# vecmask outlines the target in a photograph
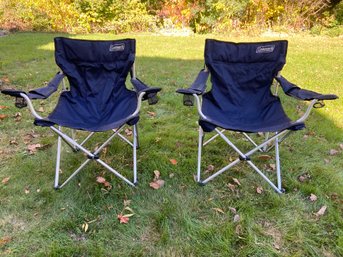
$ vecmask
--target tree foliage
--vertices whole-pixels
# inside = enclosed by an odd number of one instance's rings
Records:
[[[0,28],[16,30],[51,31],[69,32],[73,33],[80,32],[84,33],[95,32],[110,32],[119,33],[131,31],[147,31],[166,26],[179,27],[188,27],[197,33],[220,32],[226,32],[251,28],[267,29],[282,28],[298,30],[303,29],[308,29],[314,26],[336,26],[342,24],[343,20],[342,2],[338,0],[168,0],[44,0],[0,0]]]

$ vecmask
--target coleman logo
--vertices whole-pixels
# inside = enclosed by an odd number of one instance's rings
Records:
[[[274,51],[275,47],[275,45],[264,45],[266,46],[261,46],[257,47],[256,52],[256,53],[260,54],[267,53],[272,53]]]
[[[112,52],[123,51],[125,48],[125,44],[123,43],[119,44],[114,44],[110,45],[109,51]]]

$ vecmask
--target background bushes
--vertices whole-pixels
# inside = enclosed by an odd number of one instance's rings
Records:
[[[106,32],[119,33],[134,31],[152,31],[162,28],[191,28],[195,33],[224,32],[250,30],[262,31],[267,29],[278,30],[291,30],[295,31],[311,29],[312,33],[319,34],[329,28],[340,32],[343,21],[343,3],[339,0],[211,0],[84,0],[0,0],[0,28],[10,30],[33,31],[47,31],[77,33]]]

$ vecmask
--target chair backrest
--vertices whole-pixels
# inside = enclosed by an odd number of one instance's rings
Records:
[[[61,37],[54,38],[55,46],[55,59],[57,64],[69,80],[70,86],[70,94],[74,97],[81,97],[85,98],[92,97],[102,101],[109,96],[115,94],[120,94],[120,91],[126,91],[125,83],[126,78],[135,60],[135,39],[113,40],[105,40],[107,41],[73,39]]]
[[[250,43],[237,43],[220,41],[207,38],[205,46],[205,63],[210,72],[212,85],[211,93],[218,104],[223,109],[231,109],[231,105],[251,108],[257,108],[262,105],[266,104],[276,98],[269,92],[273,79],[283,67],[286,60],[287,48],[288,42],[285,40],[266,42]]]

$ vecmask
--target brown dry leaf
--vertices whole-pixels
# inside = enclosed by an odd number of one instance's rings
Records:
[[[27,187],[26,186],[24,190],[25,194],[29,194],[30,192],[29,188]]]
[[[275,171],[276,169],[276,165],[274,164],[269,164],[269,166],[270,170]]]
[[[8,115],[4,114],[0,114],[0,120],[2,120],[8,117]]]
[[[258,194],[262,194],[263,192],[263,188],[260,186],[259,185],[256,189],[256,191]]]
[[[220,213],[225,214],[225,213],[222,209],[218,208],[210,208],[216,212]]]
[[[339,145],[340,149],[343,150],[343,143],[342,143],[340,144]]]
[[[237,185],[241,186],[241,184],[239,180],[235,178],[233,178],[233,180]]]
[[[306,173],[303,174],[298,177],[299,182],[300,181],[301,182],[305,182],[311,179],[311,178],[310,174]]]
[[[126,130],[124,131],[127,136],[131,136],[133,133],[131,129],[130,128],[126,128],[128,129],[124,129]]]
[[[157,180],[152,182],[150,182],[149,186],[156,190],[164,186],[164,182],[165,184],[164,180],[160,179]]]
[[[117,215],[117,218],[122,225],[122,223],[127,224],[129,221],[129,217],[126,216],[121,213]]]
[[[96,181],[101,184],[104,184],[106,181],[106,179],[100,176],[98,176],[97,178],[96,176]]]
[[[131,204],[131,200],[124,200],[124,206],[126,207],[130,205]]]
[[[156,117],[156,113],[154,112],[149,111],[147,112],[150,117]]]
[[[236,214],[237,212],[236,208],[232,207],[229,207],[229,211],[230,209],[231,213]]]
[[[12,238],[8,236],[4,236],[6,237],[2,237],[0,240],[0,247],[1,247],[8,243],[12,240]]]
[[[9,145],[18,145],[17,141],[15,139],[11,139],[9,143],[11,144]]]
[[[241,235],[242,233],[242,228],[240,224],[238,224],[235,229],[235,232],[237,235]]]
[[[89,227],[88,223],[86,222],[82,224],[82,228],[84,232],[87,232]]]
[[[317,201],[317,196],[311,193],[309,197],[309,199],[312,203],[313,202]]]
[[[335,149],[331,149],[329,152],[329,155],[333,156],[338,154],[340,152]]]
[[[236,187],[237,186],[230,183],[227,184],[227,185],[229,189],[233,192],[235,191]]]
[[[170,161],[172,165],[177,165],[177,160],[173,159],[168,160]]]
[[[27,151],[28,149],[29,154],[33,154],[37,152],[38,149],[42,148],[42,145],[40,144],[32,144],[27,146]]]
[[[240,221],[240,215],[239,214],[235,214],[233,220],[234,223],[236,223]]]
[[[215,165],[208,165],[207,169],[203,172],[206,173],[213,172],[215,167],[213,166]]]
[[[39,106],[38,112],[42,112],[40,113],[44,112],[44,108],[41,106],[40,108]]]
[[[12,117],[14,117],[16,122],[17,122],[21,121],[22,117],[22,116],[20,112],[16,112],[18,113],[14,113],[16,114]]]
[[[170,173],[169,176],[169,178],[172,178],[176,175],[174,173]]]
[[[272,159],[272,156],[268,155],[260,155],[257,157],[261,160],[267,160]]]
[[[5,184],[7,184],[10,179],[10,177],[4,177],[6,178],[2,179],[2,183]]]
[[[328,207],[324,205],[324,206],[321,207],[319,211],[315,214],[317,217],[323,216],[325,213],[327,208]]]
[[[160,171],[156,170],[153,171],[154,175],[154,180],[156,180],[160,178]]]

